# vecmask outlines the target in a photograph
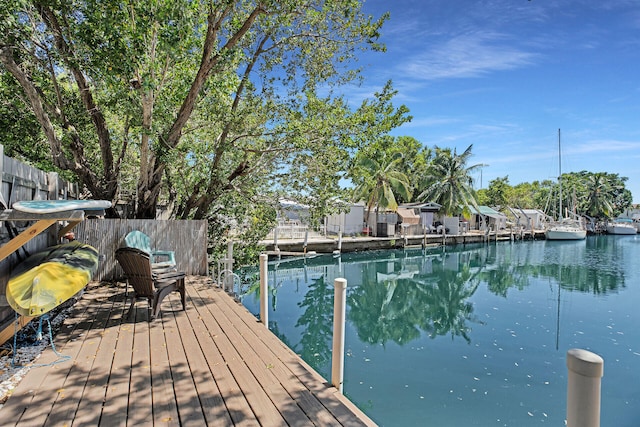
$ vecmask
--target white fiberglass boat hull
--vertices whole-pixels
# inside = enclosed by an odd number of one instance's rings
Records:
[[[629,224],[630,225],[624,224],[611,224],[613,225],[608,225],[606,229],[608,234],[629,235],[633,235],[637,233],[636,229],[633,225]]]
[[[573,227],[556,226],[550,228],[545,231],[545,236],[547,240],[580,240],[585,239],[587,234],[586,230],[578,228]]]

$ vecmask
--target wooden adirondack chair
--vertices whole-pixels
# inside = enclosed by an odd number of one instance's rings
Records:
[[[128,314],[130,315],[137,299],[144,298],[148,300],[150,311],[150,319],[153,319],[159,315],[162,301],[170,292],[176,291],[180,292],[183,311],[186,304],[185,287],[185,273],[169,269],[161,270],[153,270],[149,255],[146,251],[137,248],[123,247],[116,250],[115,256],[124,272],[129,284],[133,287],[134,292]]]
[[[171,268],[175,268],[176,264],[175,258],[175,254],[173,251],[152,249],[149,236],[138,230],[135,230],[128,233],[125,237],[125,245],[128,247],[137,248],[146,252],[149,254],[152,265],[155,268],[162,267]]]

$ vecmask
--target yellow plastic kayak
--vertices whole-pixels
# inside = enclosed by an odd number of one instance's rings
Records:
[[[92,246],[73,241],[64,244],[51,247],[32,255],[15,267],[10,276],[6,289],[6,297],[9,304],[18,314],[34,317],[41,316],[64,302],[83,289],[92,278],[98,266],[98,252]]]

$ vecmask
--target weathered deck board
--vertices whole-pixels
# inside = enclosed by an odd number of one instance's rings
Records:
[[[254,367],[253,374],[265,389],[269,391],[269,395],[294,402],[285,414],[289,425],[304,425],[310,418],[323,425],[337,424],[337,420],[316,399],[310,400],[307,395],[308,389],[304,388],[297,380],[291,381],[294,377],[292,372],[285,366],[283,360],[274,353],[262,340],[258,334],[252,332],[245,322],[249,321],[253,328],[257,325],[259,329],[265,329],[258,321],[246,311],[247,316],[242,321],[233,323],[227,318],[221,317],[223,332],[232,341],[238,343],[238,350],[244,358],[253,362],[249,365]],[[217,295],[209,293],[208,297],[220,303],[215,305],[228,303],[235,304],[232,299],[225,296],[220,301],[216,300]],[[208,292],[205,288],[203,294]]]
[[[139,302],[128,318],[123,286],[91,284],[56,337],[56,346],[61,353],[71,356],[71,360],[51,366],[32,368],[0,410],[3,425],[29,426],[50,425],[126,425],[145,426],[176,425],[241,426],[376,425],[299,358],[230,296],[210,284],[206,277],[187,277],[188,308],[183,312],[177,292],[163,301],[161,317],[149,323],[147,302]],[[58,358],[49,347],[38,361],[45,364]]]
[[[237,321],[233,323],[247,334],[243,338],[254,346],[263,343],[262,352],[273,352],[277,359],[281,360],[291,376],[297,378],[292,384],[303,385],[308,390],[304,393],[308,398],[311,394],[314,400],[324,407],[338,420],[333,423],[351,426],[360,426],[372,421],[368,420],[364,421],[353,417],[353,411],[360,411],[355,405],[338,392],[336,388],[328,386],[327,381],[296,355],[281,341],[273,342],[273,334],[261,325],[256,328],[257,321],[253,315],[246,310],[240,310]],[[233,310],[233,306],[237,305],[232,298],[220,298],[215,301]],[[296,399],[304,402],[303,396],[297,394]],[[313,413],[312,418],[319,417],[321,413]],[[217,293],[211,293],[209,288],[210,297],[215,298]],[[287,378],[285,375],[279,378]]]
[[[72,421],[74,425],[98,425],[102,412],[102,407],[109,382],[119,330],[123,320],[123,303],[118,303],[116,298],[108,314],[108,318],[104,328],[98,329],[91,335],[93,339],[89,343],[93,351],[92,355],[93,363],[89,362],[88,371],[88,379],[85,385],[84,391],[76,412],[75,417]]]
[[[27,375],[16,389],[11,399],[16,399],[16,405],[9,405],[6,415],[3,407],[2,416],[7,423],[18,422],[28,425],[43,425],[58,395],[59,387],[55,388],[61,378],[61,365],[66,365],[68,371],[71,360],[58,365],[54,365],[50,368],[42,367],[32,369],[33,372],[39,371],[40,375]],[[94,313],[101,311],[97,305],[92,305],[90,300],[82,299],[73,307],[78,316],[67,321],[57,335],[56,346],[57,350],[64,355],[74,358],[80,350],[87,330],[91,328],[95,318]],[[46,365],[54,362],[60,358],[51,350],[43,353],[36,363]],[[41,402],[41,393],[48,393],[52,396]]]
[[[190,319],[192,328],[202,349],[203,354],[212,372],[214,380],[225,403],[226,409],[223,413],[216,412],[212,415],[221,417],[221,425],[228,425],[232,424],[240,426],[253,424],[252,420],[248,419],[243,412],[243,408],[249,407],[249,403],[244,395],[238,392],[240,388],[229,366],[226,362],[221,350],[215,342],[217,336],[220,332],[215,319],[209,310],[206,310],[206,302],[196,296],[190,294],[189,304],[195,307],[198,314],[197,318],[191,315]]]
[[[174,393],[166,342],[164,332],[163,323],[164,317],[150,324],[150,347],[151,387],[151,394],[153,405],[153,415],[152,420],[154,425],[170,425],[178,422],[179,419],[177,406]]]
[[[103,310],[97,309],[95,317],[92,315],[93,310],[85,312],[91,315],[87,319],[93,319],[91,326],[75,344],[77,351],[73,357],[73,366],[69,371],[61,387],[58,391],[58,397],[54,403],[45,425],[57,426],[65,424],[69,420],[73,420],[86,385],[95,357],[95,349],[101,338],[99,331],[103,330],[108,320],[108,316],[111,310]],[[72,346],[65,346],[64,352],[72,351]],[[109,301],[103,301],[102,303],[98,302],[98,308],[105,304],[109,304]]]

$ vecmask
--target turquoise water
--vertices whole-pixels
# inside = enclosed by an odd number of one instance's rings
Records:
[[[333,280],[339,276],[348,280],[344,393],[381,426],[510,426],[565,425],[567,378],[566,353],[569,348],[583,348],[601,355],[605,361],[602,383],[602,426],[640,426],[640,236],[590,236],[584,241],[564,242],[545,241],[502,243],[419,250],[372,252],[285,262],[269,265],[270,307],[269,328],[324,377],[330,381],[333,301]],[[254,284],[242,298],[244,305],[257,316],[260,307]]]

